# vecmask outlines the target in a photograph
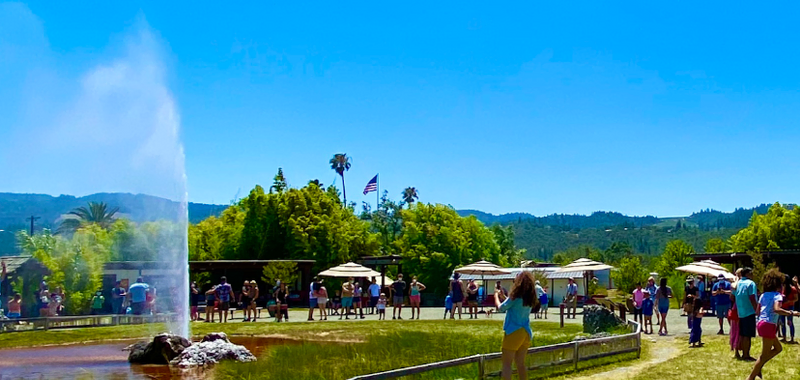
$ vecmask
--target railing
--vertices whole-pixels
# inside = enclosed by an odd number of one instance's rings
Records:
[[[6,319],[0,320],[0,333],[7,332],[13,332],[43,330],[86,327],[114,326],[121,325],[128,325],[148,323],[161,323],[175,321],[177,320],[177,314],[171,313],[166,314],[146,315],[98,315],[76,316],[62,316],[31,318],[11,319]]]
[[[629,353],[636,353],[637,359],[641,354],[641,328],[638,322],[628,320],[628,325],[632,333],[602,338],[581,340],[558,344],[529,348],[526,360],[528,370],[535,370],[566,365],[573,365],[572,371],[577,371],[580,362]],[[502,353],[480,354],[451,360],[443,361],[354,377],[348,380],[373,380],[390,379],[414,375],[427,372],[478,363],[478,374],[477,378],[481,380],[500,376],[500,371],[487,371],[488,362],[501,359]]]

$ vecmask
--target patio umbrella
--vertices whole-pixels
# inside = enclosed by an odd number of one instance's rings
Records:
[[[558,272],[588,271],[600,271],[604,270],[613,269],[614,267],[603,263],[585,258],[581,258],[576,260],[569,264],[560,268]]]
[[[484,260],[482,260],[463,267],[457,268],[454,272],[462,274],[473,275],[480,275],[481,277],[482,285],[484,289],[483,293],[485,298],[486,292],[486,288],[484,278],[484,276],[499,275],[513,273],[509,270]],[[481,302],[481,311],[483,310],[483,306]]]
[[[718,277],[721,273],[727,280],[734,280],[735,276],[724,268],[718,265],[718,263],[716,267],[707,263],[697,262],[682,266],[676,268],[676,270],[689,273],[695,274],[699,274],[707,276]]]
[[[349,262],[332,268],[331,268],[319,273],[319,276],[346,278],[350,277],[359,278],[368,278],[381,276],[381,273],[353,262]]]

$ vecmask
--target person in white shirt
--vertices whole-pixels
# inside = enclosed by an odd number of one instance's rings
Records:
[[[381,287],[378,285],[375,277],[372,277],[371,282],[368,288],[368,290],[370,297],[370,309],[369,313],[371,314],[375,313],[375,309],[377,305],[381,292]]]
[[[570,318],[570,313],[569,312],[572,308],[572,319],[576,319],[577,307],[578,287],[573,278],[572,277],[568,279],[568,283],[565,301],[566,307],[566,318]]]

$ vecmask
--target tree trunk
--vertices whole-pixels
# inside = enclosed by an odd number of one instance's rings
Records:
[[[340,175],[342,179],[343,192],[344,200],[344,206],[347,207],[346,192],[345,181],[343,171]]]

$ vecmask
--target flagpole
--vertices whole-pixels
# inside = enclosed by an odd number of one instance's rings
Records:
[[[376,177],[376,190],[377,188],[376,195],[376,212],[379,208],[380,202],[380,197],[379,178],[379,174],[377,174]]]

